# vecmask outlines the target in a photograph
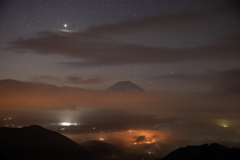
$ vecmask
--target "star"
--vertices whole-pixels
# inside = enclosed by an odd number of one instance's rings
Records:
[[[65,29],[67,26],[67,24],[64,24]]]

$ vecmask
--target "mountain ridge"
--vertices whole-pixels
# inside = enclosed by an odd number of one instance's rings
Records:
[[[188,146],[179,148],[173,151],[166,156],[161,159],[162,160],[176,160],[174,159],[183,160],[207,160],[239,160],[240,158],[240,149],[238,148],[229,148],[217,143],[213,143],[211,144],[206,144],[195,146]]]

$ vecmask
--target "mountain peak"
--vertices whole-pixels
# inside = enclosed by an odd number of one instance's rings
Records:
[[[115,91],[124,92],[129,90],[133,90],[144,91],[144,89],[143,89],[130,81],[120,81],[116,83],[107,89],[107,90],[111,91]]]

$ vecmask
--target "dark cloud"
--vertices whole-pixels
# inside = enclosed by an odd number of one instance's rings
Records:
[[[129,34],[137,33],[141,31],[152,30],[163,30],[167,31],[180,30],[189,25],[190,24],[198,25],[199,24],[209,24],[218,22],[219,18],[220,17],[224,17],[228,16],[229,13],[235,13],[235,6],[232,5],[232,3],[230,3],[226,5],[219,8],[208,11],[199,12],[179,13],[173,13],[162,15],[161,15],[154,17],[147,17],[140,19],[130,19],[126,21],[121,22],[121,23],[99,26],[91,27],[86,30],[87,33],[92,35],[107,36],[111,36]]]
[[[137,33],[141,31],[145,31],[146,29],[161,30],[176,30],[187,25],[191,23],[201,23],[206,22],[204,23],[209,23],[211,18],[207,17],[207,15],[198,14],[190,13],[180,13],[176,14],[172,14],[160,15],[160,16],[144,18],[140,20],[136,19],[127,20],[117,24],[111,24],[102,26],[90,27],[90,28],[86,30],[86,32],[92,35],[107,36],[111,36],[128,34],[132,34]]]
[[[7,48],[17,51],[32,51],[39,54],[54,54],[61,55],[78,58],[79,60],[72,62],[62,62],[61,65],[74,66],[104,66],[115,65],[136,64],[159,63],[167,63],[189,61],[189,60],[196,61],[202,60],[223,61],[238,61],[240,58],[239,50],[240,52],[240,45],[239,38],[233,43],[228,43],[228,41],[222,41],[218,43],[214,43],[209,45],[198,47],[181,49],[161,48],[130,44],[108,41],[104,39],[91,37],[85,33],[77,32],[70,32],[72,33],[63,32],[57,31],[59,32],[47,32],[43,33],[40,37],[34,38],[25,39],[21,39],[8,43],[11,45]],[[239,34],[234,37],[239,37]]]

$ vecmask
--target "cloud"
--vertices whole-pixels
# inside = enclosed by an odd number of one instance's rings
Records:
[[[178,30],[187,25],[193,23],[197,23],[199,24],[205,22],[205,23],[209,23],[211,18],[204,14],[204,15],[197,13],[177,13],[179,14],[171,13],[173,14],[158,15],[160,16],[152,17],[147,17],[140,20],[138,19],[131,19],[115,24],[111,24],[100,26],[91,27],[86,30],[86,34],[87,33],[91,35],[106,36],[114,36],[119,35],[119,36],[127,34],[132,34],[148,30],[146,29],[157,30],[167,30],[171,31],[174,30]]]
[[[89,85],[98,84],[102,82],[102,77],[100,76],[95,76],[91,78],[85,79],[81,78],[83,77],[77,76],[71,76],[61,77],[45,76],[37,76],[32,78],[31,77],[31,81],[40,82],[50,82],[56,84],[54,83],[67,84],[80,84]]]
[[[58,87],[51,85],[36,83],[22,82],[10,80],[2,80],[0,84],[0,110],[21,110],[25,109],[38,110],[70,110],[79,108],[102,109],[107,108],[118,109],[122,109],[137,113],[171,113],[176,111],[177,109],[179,113],[189,114],[197,111],[200,113],[217,110],[216,112],[220,112],[228,113],[226,112],[235,113],[239,110],[239,101],[238,96],[227,95],[218,93],[198,93],[194,94],[190,93],[181,93],[153,92],[147,92],[130,91],[122,93],[117,92],[105,91],[83,90],[85,89],[66,87]],[[231,101],[231,110],[228,109],[229,105]]]
[[[65,121],[78,122],[89,126],[93,126],[108,129],[108,128],[135,129],[146,129],[169,130],[180,127],[178,130],[180,130],[185,121],[183,117],[195,116],[195,118],[204,115],[205,121],[209,115],[212,118],[222,117],[224,114],[224,118],[234,118],[240,110],[239,109],[240,101],[239,82],[240,68],[222,71],[210,71],[200,75],[174,74],[157,77],[159,79],[173,80],[177,82],[188,83],[196,83],[196,85],[205,84],[209,83],[213,91],[196,93],[177,93],[152,91],[136,92],[138,91],[119,92],[103,91],[87,90],[79,88],[65,87],[59,87],[52,85],[41,83],[23,82],[12,80],[0,80],[0,111],[3,115],[7,115],[16,117],[23,115],[22,119],[34,119],[41,124],[45,124],[51,122],[57,123]],[[44,80],[55,80],[59,78],[48,76],[39,76]],[[31,122],[31,120],[24,120],[23,124],[28,121]],[[180,118],[183,122],[179,121]]]
[[[77,58],[76,62],[63,62],[60,64],[71,67],[96,66],[108,66],[115,65],[136,64],[159,63],[168,63],[190,61],[210,60],[215,61],[237,61],[240,59],[240,55],[239,53],[240,49],[239,40],[240,34],[235,35],[235,41],[230,43],[224,38],[218,41],[218,43],[214,43],[204,46],[197,47],[191,48],[165,48],[153,47],[138,45],[116,42],[88,35],[88,34],[80,32],[70,32],[70,33],[58,31],[56,32],[47,32],[41,33],[39,37],[24,39],[20,39],[9,43],[10,46],[7,48],[16,51],[21,51],[18,53],[23,53],[22,51],[32,51],[38,54],[48,55],[52,54],[59,55],[64,55],[64,56]]]
[[[96,84],[101,82],[101,78],[100,80],[98,76],[98,78],[92,78],[85,80],[80,77],[73,76],[69,76],[68,78],[67,76],[67,81],[71,83],[78,84],[88,84],[86,85],[92,84]]]
[[[129,129],[145,129],[152,128],[152,125],[158,123],[161,119],[157,119],[157,117],[155,114],[147,112],[145,114],[144,111],[140,111],[141,109],[137,110],[139,109],[134,107],[132,111],[130,111],[126,108],[123,105],[122,107],[116,108],[107,108],[101,109],[99,108],[95,110],[85,111],[81,111],[85,114],[81,114],[80,118],[78,120],[85,124],[92,126],[95,126],[96,128],[100,128],[108,130],[110,128],[114,128],[119,130],[122,129],[124,130]]]
[[[221,61],[238,61],[240,58],[240,39],[239,41],[240,34],[234,34],[235,38],[231,40],[231,37],[224,37],[221,39],[208,45],[191,48],[170,48],[154,47],[132,44],[117,42],[112,39],[113,37],[126,36],[136,33],[141,33],[146,30],[159,31],[169,30],[171,31],[180,30],[181,27],[186,28],[189,24],[196,25],[207,23],[217,23],[218,17],[222,18],[228,15],[227,13],[235,13],[236,4],[240,4],[235,1],[232,1],[224,6],[213,10],[207,11],[187,13],[174,13],[162,15],[155,17],[147,17],[140,20],[133,19],[118,23],[91,27],[83,31],[48,31],[39,33],[34,37],[12,41],[7,44],[9,45],[6,49],[14,51],[18,53],[32,52],[43,55],[61,55],[77,59],[75,61],[63,62],[59,64],[71,67],[96,66],[109,66],[116,65],[137,64],[160,63],[170,63],[188,61],[198,61],[202,60]]]
[[[199,130],[204,130],[207,128],[221,127],[225,122],[234,129],[239,125],[239,117],[240,107],[239,94],[231,94],[224,92],[198,93],[185,93],[149,92],[148,91],[140,92],[135,91],[121,92],[102,91],[86,90],[78,88],[64,87],[59,87],[52,85],[37,83],[23,82],[11,80],[0,80],[0,118],[3,119],[11,117],[15,119],[14,124],[25,125],[35,124],[48,125],[63,122],[79,123],[82,129],[74,131],[70,129],[71,133],[79,134],[97,132],[101,130],[115,132],[123,130],[154,130],[159,131],[165,134],[178,134],[175,138],[189,137],[197,134],[192,130],[193,124],[197,125]],[[132,143],[141,140],[140,136],[144,136],[148,142],[152,139],[144,134],[138,134],[131,138]],[[4,121],[0,121],[0,125],[3,125]],[[232,72],[226,72],[227,76]],[[91,127],[96,127],[95,131]],[[224,120],[228,118],[230,120]],[[154,139],[157,137],[151,137]]]
[[[150,30],[161,31],[159,30],[170,31],[174,31],[178,30],[178,31],[182,29],[190,24],[198,25],[201,24],[208,24],[217,23],[219,19],[219,18],[226,17],[230,14],[236,14],[237,9],[235,5],[231,3],[228,3],[228,4],[219,8],[210,10],[208,11],[203,11],[189,12],[161,14],[161,15],[153,17],[145,17],[141,19],[131,19],[115,24],[111,24],[100,26],[89,27],[85,32],[91,35],[106,36],[117,36],[115,35],[121,36],[127,34],[132,34],[137,33],[143,31]]]
[[[197,84],[195,85],[207,84],[216,92],[221,92],[239,94],[240,92],[240,69],[238,68],[234,68],[236,69],[232,69],[223,71],[207,71],[206,73],[200,74],[190,75],[192,74],[180,74],[162,75],[154,78],[161,80],[166,79],[164,80],[170,81],[170,80],[175,82],[186,83],[187,81],[187,84],[192,83]]]

